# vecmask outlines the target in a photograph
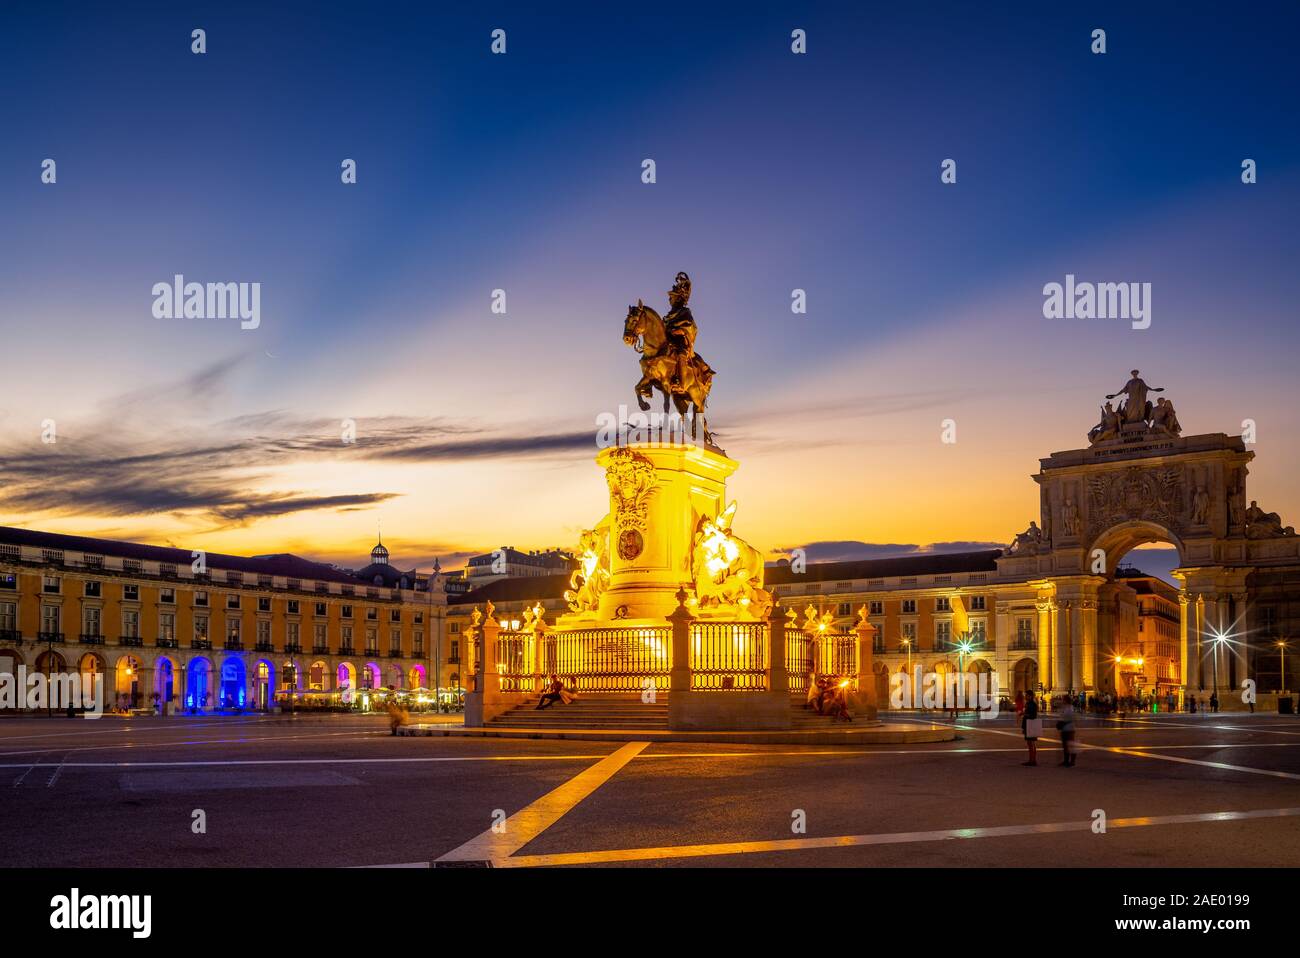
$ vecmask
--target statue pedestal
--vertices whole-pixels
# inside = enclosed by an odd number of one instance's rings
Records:
[[[701,516],[716,517],[726,506],[725,480],[736,471],[738,463],[712,448],[682,444],[651,444],[605,448],[595,459],[606,472],[610,493],[610,583],[601,595],[595,619],[605,626],[620,620],[651,620],[661,624],[677,607],[676,592],[692,582],[691,557],[695,529]]]

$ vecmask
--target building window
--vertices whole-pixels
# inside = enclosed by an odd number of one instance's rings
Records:
[[[241,640],[242,626],[242,620],[236,617],[227,617],[227,637],[233,642],[238,642]]]
[[[319,602],[315,604],[315,615],[318,617],[327,617],[327,603]]]
[[[122,586],[122,597],[123,601],[139,601],[139,589],[138,585],[127,584]]]
[[[901,610],[903,614],[916,614],[917,610],[917,604],[915,599],[903,599],[901,605]]]
[[[915,649],[916,645],[916,622],[907,622],[902,624],[901,629],[901,637],[908,648]]]
[[[852,606],[850,602],[842,602],[837,604],[837,616],[847,616],[852,614]]]
[[[414,620],[415,624],[422,624],[424,621],[424,616],[423,612],[418,611],[414,613]]]
[[[424,655],[424,635],[423,631],[415,631],[413,635],[413,651],[415,655],[420,656]]]
[[[460,631],[460,622],[451,622],[450,625],[449,632],[452,634],[458,634]]]
[[[986,596],[982,595],[978,595],[970,597],[970,609],[974,611],[986,611]]]
[[[458,640],[451,640],[450,645],[450,650],[449,661],[453,663],[458,663],[460,658],[459,651],[459,646],[460,644]]]
[[[199,640],[204,640],[208,638],[209,632],[209,617],[205,615],[201,615],[194,618],[194,639]]]
[[[945,649],[951,644],[951,621],[945,621],[936,622],[936,649]]]
[[[343,605],[341,608],[341,617],[347,619],[353,619],[353,607],[350,605]]]
[[[83,634],[90,636],[97,636],[101,635],[101,610],[97,607],[90,607],[83,610]]]
[[[58,606],[48,605],[42,606],[41,627],[42,632],[48,634],[56,634],[60,633],[60,610]]]
[[[286,640],[289,645],[297,646],[300,642],[300,624],[295,622],[286,623],[287,636]]]
[[[159,633],[158,638],[170,643],[175,637],[175,613],[160,613],[159,620]]]
[[[296,615],[300,613],[300,605],[298,600],[289,600],[287,603],[287,614]]]
[[[327,637],[326,625],[317,623],[314,627],[314,645],[318,648],[322,648],[326,647]]]
[[[229,594],[227,597],[227,603],[226,607],[229,609],[240,609],[240,596],[233,594]]]
[[[353,630],[351,626],[343,626],[341,629],[341,651],[351,652],[353,647]]]
[[[84,584],[84,595],[87,597],[98,598],[102,596],[102,583],[98,581],[86,581]]]
[[[378,651],[377,638],[377,630],[373,628],[366,628],[366,653],[375,653]]]
[[[396,623],[400,623],[401,619],[401,613],[400,609],[392,609],[390,612],[390,621]]]
[[[376,621],[378,617],[378,610],[374,607],[368,607],[366,610],[366,618],[370,621]]]
[[[160,596],[159,601],[163,604],[175,604],[175,590],[170,588],[164,588],[160,590]]]
[[[1019,618],[1017,621],[1016,643],[1018,647],[1025,648],[1032,647],[1033,641],[1032,620],[1028,618]]]
[[[16,603],[12,602],[0,602],[0,632],[17,632],[16,614]]]
[[[59,594],[61,591],[60,578],[55,576],[43,576],[42,581],[42,591],[46,594]]]
[[[17,586],[16,574],[4,573],[0,575],[0,589],[16,590]]]
[[[951,610],[951,605],[950,598],[946,596],[942,596],[935,599],[935,611],[943,613],[950,612]]]
[[[970,621],[970,641],[976,645],[984,645],[987,639],[986,626],[986,620],[982,619],[978,619]]]
[[[262,619],[258,619],[256,626],[257,643],[262,644],[270,644],[271,640],[271,624],[270,620]]]
[[[883,600],[873,600],[869,602],[869,615],[879,616],[884,614],[883,604]]]
[[[207,607],[209,603],[208,593],[205,591],[196,591],[194,594],[194,605],[198,607]]]
[[[139,638],[139,610],[124,610],[123,615],[123,623],[122,638]]]
[[[257,610],[260,612],[271,612],[271,599],[268,597],[259,597],[257,600]]]

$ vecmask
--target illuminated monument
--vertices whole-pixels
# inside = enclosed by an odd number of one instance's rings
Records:
[[[579,565],[564,596],[569,611],[547,624],[540,606],[528,611],[518,631],[502,631],[490,604],[472,617],[474,687],[467,703],[467,726],[481,725],[538,693],[553,673],[581,693],[655,701],[666,692],[670,727],[680,729],[788,729],[792,723],[791,696],[805,694],[810,673],[833,677],[850,689],[858,723],[875,718],[877,688],[870,678],[873,627],[863,619],[857,632],[834,633],[811,618],[799,625],[794,609],[778,611],[764,585],[764,556],[732,531],[738,505],[726,497],[726,482],[739,465],[714,444],[704,412],[715,371],[694,350],[697,328],[689,307],[690,278],[681,272],[668,294],[671,310],[663,317],[641,302],[629,308],[622,340],[640,353],[641,377],[633,389],[643,413],[656,389],[662,395],[665,424],[635,430],[599,452],[595,460],[605,475],[609,495],[608,514],[579,537]]]

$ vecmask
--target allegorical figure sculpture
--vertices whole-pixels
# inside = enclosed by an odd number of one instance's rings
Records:
[[[685,418],[689,410],[693,414],[697,438],[704,442],[712,442],[703,413],[715,371],[693,350],[698,328],[688,305],[691,292],[691,280],[685,272],[679,272],[668,295],[670,310],[665,318],[639,300],[635,306],[629,306],[623,333],[623,341],[643,355],[640,361],[642,376],[634,388],[639,407],[644,411],[650,408],[648,400],[656,387],[664,396],[664,412],[668,413],[670,397],[679,416]]]
[[[564,598],[570,611],[577,613],[596,610],[600,597],[608,585],[610,577],[610,564],[608,544],[608,527],[582,531],[579,543],[579,566],[570,576],[570,590],[565,591]]]
[[[1173,404],[1170,400],[1162,397],[1157,402],[1151,413],[1151,429],[1176,436],[1180,434],[1181,430]]]
[[[1105,396],[1109,400],[1121,395],[1126,397],[1119,410],[1121,419],[1124,424],[1143,424],[1151,419],[1151,405],[1147,398],[1148,392],[1164,392],[1163,387],[1150,387],[1139,377],[1139,370],[1135,369],[1131,371],[1131,378],[1118,393]]]
[[[1272,538],[1284,536],[1294,536],[1295,532],[1293,527],[1283,525],[1278,512],[1265,512],[1259,507],[1256,500],[1251,500],[1250,505],[1245,512],[1246,536],[1252,539]]]
[[[1026,531],[1016,535],[1016,536],[1007,549],[1007,553],[1012,555],[1033,554],[1037,552],[1039,547],[1044,543],[1044,535],[1035,522],[1031,521]]]
[[[730,528],[736,510],[734,502],[715,519],[705,516],[700,518],[694,538],[691,561],[697,607],[703,610],[731,607],[760,619],[767,616],[772,600],[770,594],[763,589],[764,562],[758,550],[732,533]]]

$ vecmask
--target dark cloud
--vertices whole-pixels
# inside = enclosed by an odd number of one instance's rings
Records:
[[[805,544],[798,547],[804,549],[808,562],[848,561],[977,551],[1004,547],[1005,543],[973,541],[952,541],[927,544],[871,543],[854,540],[824,540]],[[786,547],[775,551],[788,556],[794,547]]]

